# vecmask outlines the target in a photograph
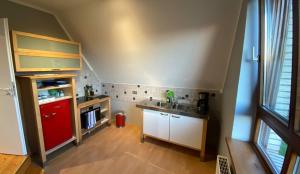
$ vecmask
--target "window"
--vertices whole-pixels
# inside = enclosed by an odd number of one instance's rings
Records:
[[[269,109],[281,118],[287,121],[289,117],[290,99],[291,89],[292,67],[292,46],[293,42],[292,5],[291,0],[286,0],[286,4],[284,1],[281,1],[276,4],[276,1],[271,0],[267,0],[265,8],[265,20],[266,24],[265,31],[265,52],[264,59],[265,57],[264,66],[264,106]],[[280,18],[273,13],[277,11],[276,10],[277,6],[287,6],[285,12],[280,12],[286,14]]]
[[[300,63],[298,50],[299,46],[299,0],[262,0],[260,16],[261,16],[261,41],[260,82],[260,89],[259,94],[261,99],[258,105],[257,114],[253,139],[256,149],[258,153],[266,163],[269,168],[269,172],[284,174],[289,173],[300,174],[300,135],[298,131],[300,126],[296,127],[300,122]]]
[[[290,5],[290,7],[289,11],[286,31],[284,44],[283,49],[284,47],[282,58],[283,56],[282,70],[281,68],[279,83],[279,88],[277,94],[275,106],[275,112],[277,113],[285,119],[287,120],[289,115],[290,100],[291,88],[292,68],[292,51],[293,37],[292,32],[293,34],[292,15],[292,5]]]
[[[261,149],[264,153],[270,162],[272,166],[277,173],[280,173],[282,168],[283,163],[287,148],[287,144],[268,126],[262,121],[261,122],[260,133],[259,135],[258,144]]]
[[[300,174],[300,157],[297,157],[297,158],[294,169],[293,174]]]

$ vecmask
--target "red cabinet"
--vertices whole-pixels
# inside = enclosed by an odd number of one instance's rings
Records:
[[[68,100],[64,100],[56,102],[42,105],[40,105],[41,118],[43,131],[44,141],[46,151],[72,138],[71,112],[70,107],[70,101]]]

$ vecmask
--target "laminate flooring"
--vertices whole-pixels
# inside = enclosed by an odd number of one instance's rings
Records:
[[[100,174],[210,174],[215,173],[216,161],[213,160],[201,163],[199,153],[200,152],[150,138],[146,138],[144,143],[140,143],[140,129],[136,126],[129,125],[124,128],[117,128],[112,125],[104,128],[85,138],[81,145],[77,146],[72,146],[68,148],[62,153],[58,154],[56,157],[49,161],[45,169],[46,174]]]

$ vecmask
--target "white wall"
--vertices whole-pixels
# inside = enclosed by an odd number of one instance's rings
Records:
[[[244,0],[240,12],[239,21],[236,30],[234,45],[232,49],[231,58],[225,85],[222,98],[222,103],[221,120],[220,118],[221,126],[221,130],[220,141],[219,152],[220,154],[229,155],[225,141],[225,137],[231,137],[232,133],[234,117],[235,113],[236,103],[237,92],[240,72],[241,64],[243,49],[244,36],[246,19],[247,5],[248,0]]]
[[[256,92],[257,88],[258,76],[258,61],[253,61],[252,52],[253,47],[255,47],[255,56],[259,55],[258,54],[259,48],[259,4],[258,0],[249,0],[247,8],[247,13],[246,26],[241,66],[241,70],[239,79],[237,99],[232,134],[232,138],[249,141],[251,137],[251,132],[256,112],[257,102],[258,101]]]
[[[227,70],[227,66],[232,43],[240,5],[240,0],[213,0],[209,1],[203,0],[189,0],[185,1],[177,0],[151,1],[140,1],[135,0],[125,1],[96,1],[92,0],[77,7],[73,7],[63,11],[57,12],[68,30],[75,39],[81,41],[86,55],[100,77],[105,82],[139,84],[158,86],[210,89],[222,90]]]

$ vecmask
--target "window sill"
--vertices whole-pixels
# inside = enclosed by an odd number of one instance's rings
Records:
[[[265,174],[267,173],[265,169],[263,164],[259,159],[252,146],[249,142],[241,141],[229,138],[226,138],[226,143],[229,150],[231,160],[233,169],[234,169],[234,173],[241,174]]]

